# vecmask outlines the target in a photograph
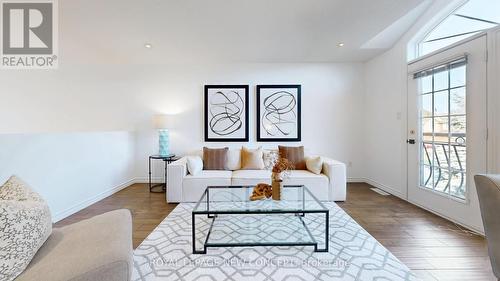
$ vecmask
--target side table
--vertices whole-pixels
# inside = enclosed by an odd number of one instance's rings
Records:
[[[167,168],[168,164],[169,164],[180,159],[180,158],[173,154],[172,154],[165,156],[157,155],[153,155],[149,156],[149,188],[150,192],[158,193],[162,193],[166,191],[166,187],[168,175]],[[162,160],[164,163],[164,183],[154,184],[153,186],[152,181],[152,169],[151,171],[152,164],[152,160]],[[163,187],[159,190],[158,191],[157,187],[161,187],[159,186]]]

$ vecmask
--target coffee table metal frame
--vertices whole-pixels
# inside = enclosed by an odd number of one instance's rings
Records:
[[[209,247],[243,247],[266,246],[314,246],[314,252],[328,252],[329,246],[329,211],[305,186],[295,185],[293,186],[284,186],[284,188],[302,188],[303,196],[302,195],[303,203],[301,209],[289,210],[274,209],[254,210],[210,210],[210,190],[215,189],[223,189],[252,188],[248,186],[208,186],[199,200],[196,204],[192,212],[192,246],[193,254],[206,254]],[[311,239],[311,242],[289,242],[285,241],[279,242],[239,243],[233,243],[229,244],[221,243],[208,243],[209,238],[215,221],[218,217],[218,215],[240,215],[257,214],[267,214],[271,215],[276,214],[293,214],[299,218],[303,226]],[[316,240],[302,218],[306,215],[311,213],[321,213],[325,215],[325,248],[319,248]],[[203,250],[200,251],[196,249],[196,215],[207,215],[207,217],[212,219],[205,241],[203,245]],[[307,210],[305,202],[305,192],[323,209],[321,210],[317,209]],[[197,210],[199,205],[204,203],[204,199],[206,195],[206,210]]]

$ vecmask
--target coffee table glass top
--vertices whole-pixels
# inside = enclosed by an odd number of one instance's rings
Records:
[[[282,190],[281,200],[264,199],[253,201],[249,200],[253,190],[253,186],[208,186],[204,192],[201,198],[197,203],[193,210],[193,214],[236,214],[240,213],[244,214],[261,213],[281,213],[302,212],[306,213],[323,212],[327,210],[321,202],[304,186],[284,186]]]

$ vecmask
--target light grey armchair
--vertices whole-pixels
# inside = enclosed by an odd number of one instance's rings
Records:
[[[487,240],[490,259],[493,271],[498,280],[500,280],[500,200],[500,175],[476,175],[474,178],[479,199],[481,213],[485,232]]]

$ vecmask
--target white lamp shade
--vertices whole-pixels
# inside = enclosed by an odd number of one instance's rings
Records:
[[[168,129],[170,125],[169,119],[170,119],[168,115],[162,114],[158,114],[153,116],[153,124],[154,128],[159,129]]]

